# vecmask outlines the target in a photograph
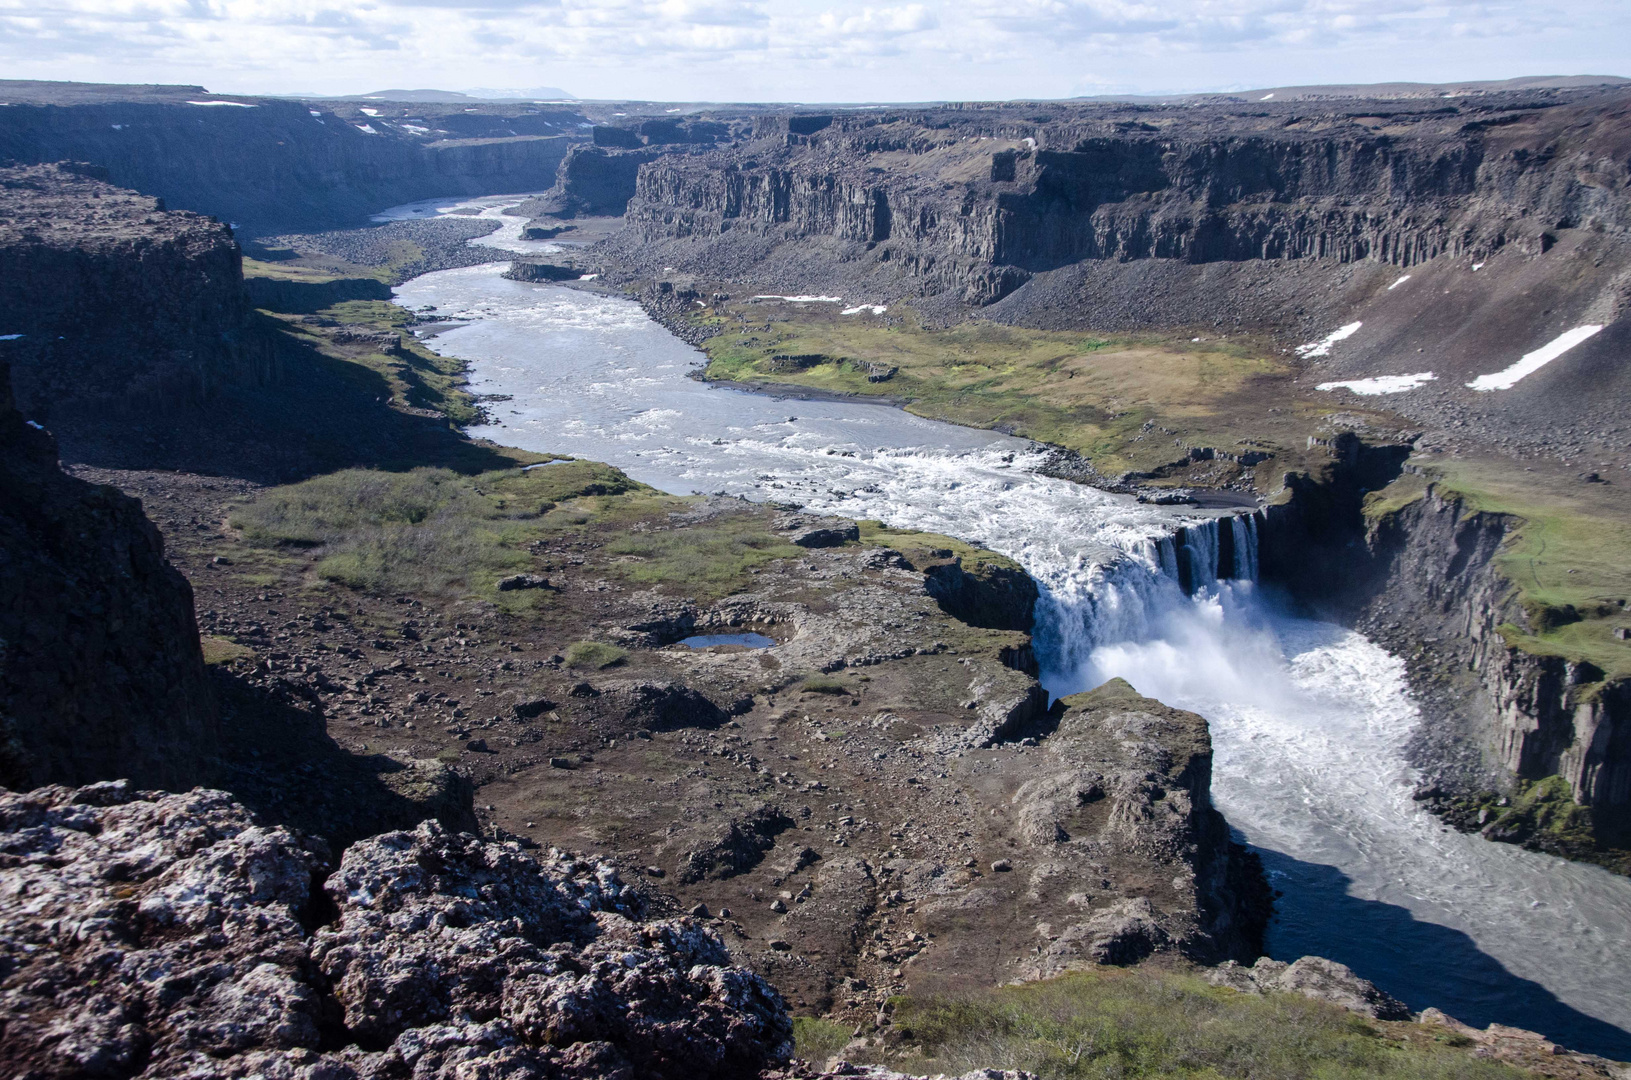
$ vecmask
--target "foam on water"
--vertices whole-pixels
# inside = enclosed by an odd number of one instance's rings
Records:
[[[626,301],[548,285],[504,281],[497,265],[428,274],[399,288],[399,301],[472,320],[433,339],[434,348],[471,361],[474,391],[511,397],[492,406],[494,422],[471,433],[513,445],[605,460],[666,491],[740,494],[951,534],[985,544],[1022,562],[1041,586],[1036,639],[1049,692],[1065,695],[1119,675],[1150,696],[1203,713],[1213,726],[1216,800],[1237,830],[1262,854],[1281,897],[1269,944],[1273,956],[1320,953],[1349,964],[1418,1008],[1434,1004],[1468,1021],[1534,1027],[1577,1048],[1631,1058],[1631,879],[1445,830],[1409,798],[1414,777],[1402,749],[1419,716],[1399,661],[1354,632],[1286,615],[1256,587],[1256,524],[1249,519],[1150,505],[1033,473],[1043,456],[1024,440],[926,421],[892,408],[861,403],[793,401],[705,386],[687,377],[701,358]]]

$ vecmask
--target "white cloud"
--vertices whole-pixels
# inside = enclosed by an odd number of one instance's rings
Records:
[[[195,82],[233,92],[272,92],[298,87],[342,94],[396,85],[557,84],[581,96],[735,100],[921,100],[938,98],[1045,97],[1081,92],[1221,89],[1317,82],[1432,81],[1560,72],[1624,73],[1621,44],[1631,38],[1631,7],[1618,0],[1562,0],[1544,5],[1510,0],[977,0],[871,5],[828,0],[370,0],[343,5],[332,0],[0,0],[0,69],[17,78]]]

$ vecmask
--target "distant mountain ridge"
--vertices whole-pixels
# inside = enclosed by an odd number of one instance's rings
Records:
[[[491,101],[540,100],[577,100],[574,96],[561,89],[552,87],[538,87],[521,90],[478,88],[462,92],[433,89],[390,89],[365,94],[323,98],[329,100],[363,101],[376,100],[416,103],[446,103]]]

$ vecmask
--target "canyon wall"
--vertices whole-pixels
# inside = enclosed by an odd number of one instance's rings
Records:
[[[190,104],[182,97],[170,101],[104,100],[76,104],[12,103],[0,107],[0,160],[32,164],[74,159],[104,166],[112,183],[164,199],[169,206],[214,215],[255,235],[356,226],[384,207],[432,197],[538,191],[552,186],[559,163],[578,138],[577,113],[563,113],[544,128],[534,116],[505,117],[499,126],[491,116],[454,114],[409,126],[342,112],[300,101],[250,99],[243,106]]]
[[[1412,681],[1429,721],[1416,738],[1413,754],[1427,775],[1429,790],[1442,785],[1446,797],[1478,787],[1561,776],[1579,805],[1592,807],[1600,826],[1631,813],[1631,684],[1585,662],[1524,648],[1516,636],[1533,632],[1546,613],[1525,610],[1516,586],[1499,572],[1495,559],[1514,522],[1503,514],[1471,510],[1460,497],[1424,480],[1419,495],[1381,513],[1365,513],[1364,493],[1386,487],[1403,465],[1403,447],[1367,446],[1350,433],[1333,441],[1331,465],[1317,475],[1287,475],[1288,499],[1266,509],[1261,550],[1263,577],[1331,616],[1355,625],[1411,663]]]
[[[50,782],[74,784],[125,776],[143,787],[188,788],[202,778],[218,743],[214,706],[205,673],[189,584],[165,559],[161,538],[136,501],[115,490],[69,477],[58,468],[56,445],[48,433],[26,422],[14,406],[4,365],[0,362],[0,784],[19,790]]]
[[[1225,260],[1374,259],[1406,267],[1443,254],[1483,255],[1509,244],[1537,252],[1549,244],[1547,230],[1582,225],[1619,232],[1631,229],[1631,204],[1621,194],[1631,176],[1624,94],[1577,101],[1494,101],[1383,115],[1310,115],[1270,107],[1231,114],[1227,123],[1205,111],[1101,106],[1027,120],[1000,113],[840,114],[807,135],[759,124],[759,139],[739,147],[693,156],[666,156],[642,168],[627,216],[643,243],[665,243],[664,259],[689,251],[702,269],[710,249],[741,251],[794,239],[825,238],[847,245],[845,259],[868,266],[889,263],[924,291],[954,290],[972,304],[992,303],[1037,274],[1085,260],[1177,259],[1194,264]],[[760,240],[729,239],[737,231]]]
[[[165,211],[160,201],[112,186],[101,169],[84,165],[0,168],[0,337],[0,358],[12,364],[18,408],[37,421],[87,417],[101,421],[122,416],[159,414],[204,401],[223,386],[264,384],[276,377],[273,349],[255,329],[242,277],[240,250],[226,226],[196,214]]]

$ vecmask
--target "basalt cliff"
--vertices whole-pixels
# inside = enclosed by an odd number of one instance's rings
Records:
[[[783,245],[818,251],[800,280],[864,283],[881,295],[947,292],[971,305],[991,305],[1039,275],[1088,260],[1174,260],[1189,264],[1267,260],[1373,260],[1406,268],[1446,254],[1485,257],[1509,245],[1524,252],[1550,247],[1558,229],[1591,228],[1621,233],[1631,222],[1623,196],[1627,167],[1620,104],[1536,103],[1497,95],[1488,100],[1436,106],[1421,102],[1167,107],[966,107],[933,111],[760,117],[751,140],[707,154],[665,157],[642,168],[628,214],[633,233],[660,258],[791,279],[799,262]]]

